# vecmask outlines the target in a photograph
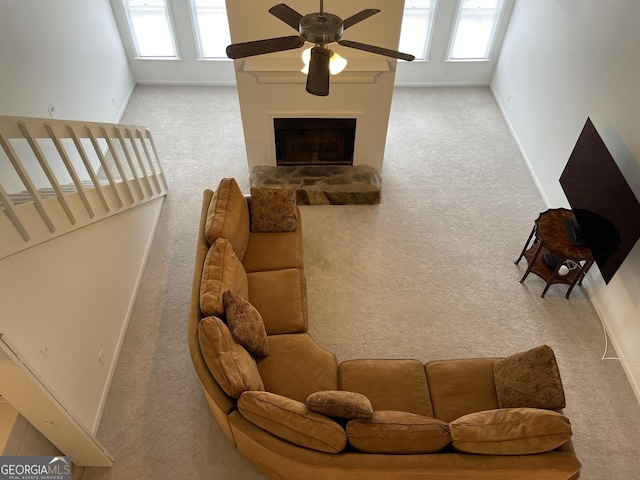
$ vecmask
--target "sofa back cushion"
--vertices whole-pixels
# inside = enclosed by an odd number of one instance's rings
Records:
[[[210,245],[220,236],[230,241],[237,256],[241,262],[248,246],[250,226],[250,216],[247,201],[234,178],[223,178],[220,183],[211,200],[205,222],[205,235]]]
[[[220,236],[211,246],[205,258],[201,279],[200,296],[200,307],[204,316],[224,316],[223,292],[230,290],[244,298],[248,298],[249,292],[247,275],[242,264],[235,254],[230,241]]]
[[[464,453],[495,455],[521,455],[541,453],[553,450],[568,441],[572,437],[571,425],[568,419],[560,413],[547,410],[530,408],[515,408],[513,409],[498,409],[473,413],[457,419],[450,424],[452,444],[453,448]]]
[[[327,351],[315,343],[308,333],[295,333],[294,334],[268,335],[270,353],[268,357],[257,359],[257,366],[264,383],[266,390],[304,403],[309,395],[315,392],[323,390],[338,390],[338,383],[337,360],[334,354]]]
[[[375,411],[370,418],[350,420],[347,424],[346,430],[349,443],[356,449],[368,453],[393,454],[420,454],[437,452],[447,446],[450,442],[449,425],[434,418],[398,411]]]
[[[201,351],[206,364],[211,374],[226,394],[237,399],[245,390],[264,390],[264,386],[254,359],[240,344],[235,341],[228,328],[219,318],[211,316],[201,320],[199,327],[199,342]]]
[[[496,358],[478,358],[476,359],[459,359],[428,362],[425,366],[433,408],[434,417],[446,422],[450,422],[463,415],[474,412],[498,408],[493,371]]]
[[[423,364],[419,360],[405,359],[355,359],[342,362],[339,367],[341,390],[356,392],[363,394],[370,400],[374,410],[391,410],[408,412],[431,417],[433,413],[427,380]]]
[[[347,439],[343,427],[334,420],[322,415],[309,411],[304,403],[269,392],[243,392],[238,402],[238,409],[242,416],[257,426],[282,439],[299,446],[328,453],[338,453],[346,447]]]

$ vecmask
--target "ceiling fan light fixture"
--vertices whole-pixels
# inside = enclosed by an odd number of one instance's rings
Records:
[[[329,50],[332,54],[330,60],[329,68],[332,75],[336,75],[342,72],[348,63],[346,59],[335,52]],[[301,69],[301,73],[308,74],[312,47],[303,50],[301,56],[305,66]]]

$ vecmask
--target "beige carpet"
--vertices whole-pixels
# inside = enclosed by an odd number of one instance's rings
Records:
[[[513,265],[539,213],[546,209],[488,88],[419,88],[395,90],[383,173],[382,204],[374,206],[302,206],[305,235],[305,267],[309,290],[310,331],[316,341],[343,360],[351,358],[416,358],[422,361],[445,358],[508,355],[546,342],[556,351],[567,396],[567,414],[573,422],[575,448],[584,466],[582,478],[590,480],[633,479],[640,478],[640,408],[618,362],[600,360],[604,345],[602,326],[583,289],[577,286],[568,301],[564,297],[566,286],[552,286],[544,300],[539,297],[544,283],[533,275],[523,284],[518,283],[526,264]],[[170,187],[97,436],[117,459],[112,469],[86,468],[81,473],[82,480],[199,479],[265,479],[226,440],[208,410],[190,362],[186,340],[186,324],[200,200],[203,188],[215,188],[222,177],[236,177],[243,191],[249,191],[248,174],[237,95],[234,88],[211,87],[138,86],[122,122],[147,125],[153,133]]]

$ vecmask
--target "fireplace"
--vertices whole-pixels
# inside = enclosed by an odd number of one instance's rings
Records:
[[[281,166],[322,165],[353,165],[356,124],[356,118],[274,118],[274,131],[276,158],[276,165]]]

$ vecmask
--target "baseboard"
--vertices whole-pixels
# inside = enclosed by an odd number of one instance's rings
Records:
[[[403,87],[414,88],[441,87],[491,87],[487,82],[423,82],[419,83],[411,82],[396,82],[394,83],[394,87],[398,87],[403,88]]]
[[[228,87],[232,87],[236,88],[237,86],[236,82],[224,81],[215,82],[215,81],[210,82],[196,81],[169,81],[165,80],[161,81],[149,81],[139,80],[135,83],[138,85],[156,85],[187,86],[213,86]]]

